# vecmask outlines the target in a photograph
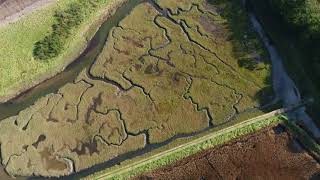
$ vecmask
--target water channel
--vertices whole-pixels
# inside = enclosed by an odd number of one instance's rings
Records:
[[[103,22],[101,26],[87,46],[83,53],[72,63],[68,66],[65,70],[54,77],[23,93],[19,96],[5,103],[0,104],[0,121],[6,118],[17,115],[21,111],[32,105],[40,98],[48,94],[57,92],[63,86],[68,83],[72,83],[83,69],[90,66],[96,59],[107,41],[108,35],[112,28],[117,26],[121,20],[125,18],[131,11],[135,7],[144,0],[130,0],[120,7],[113,15]],[[7,175],[4,171],[0,164],[0,180],[8,180],[12,178]],[[29,179],[24,177],[19,177],[16,179],[20,180]]]
[[[250,20],[255,30],[259,35],[269,53],[272,66],[272,73],[273,89],[277,98],[283,103],[283,107],[288,107],[296,105],[301,103],[302,99],[299,90],[292,79],[289,77],[283,64],[283,60],[276,48],[265,32],[262,25],[258,20],[254,13],[249,10],[249,14]],[[320,131],[319,129],[311,118],[306,112],[306,107],[301,107],[296,110],[292,112],[288,113],[288,114],[292,120],[302,121],[315,138],[320,138]]]
[[[118,25],[118,23],[130,13],[133,8],[144,0],[130,0],[117,10],[115,14],[108,18],[101,26],[92,39],[83,53],[72,63],[68,66],[65,70],[54,77],[23,93],[17,97],[5,103],[0,104],[0,120],[13,116],[17,115],[20,111],[34,104],[39,98],[51,93],[55,93],[56,92],[67,83],[72,83],[83,69],[90,66],[95,60],[98,56],[105,44],[109,33],[112,28]]]
[[[104,46],[107,40],[109,32],[113,27],[117,26],[120,21],[130,13],[133,8],[144,0],[131,0],[118,9],[116,13],[105,21],[95,35],[88,45],[85,51],[71,64],[62,72],[56,76],[46,81],[24,93],[12,100],[6,103],[0,104],[0,120],[16,115],[22,110],[33,104],[37,99],[50,93],[54,93],[67,83],[73,82],[78,75],[84,68],[89,67],[95,60]],[[250,19],[254,28],[260,36],[264,43],[270,55],[272,63],[272,77],[274,90],[278,98],[284,102],[284,106],[289,106],[300,102],[301,98],[299,92],[291,78],[288,76],[282,63],[282,59],[274,46],[270,42],[257,18],[250,12]],[[203,131],[195,133],[176,136],[162,143],[149,145],[142,150],[135,152],[131,152],[117,157],[111,160],[75,174],[65,177],[65,179],[76,178],[76,179],[93,173],[99,170],[115,165],[124,160],[144,154],[169,143],[178,138],[189,137],[200,133],[208,129],[203,130]],[[305,108],[302,107],[290,115],[305,122],[316,137],[320,137],[319,129],[315,126],[312,120],[305,112]],[[2,170],[0,168],[0,179],[6,179],[5,174],[1,173]],[[28,178],[31,179],[39,179],[37,178]]]

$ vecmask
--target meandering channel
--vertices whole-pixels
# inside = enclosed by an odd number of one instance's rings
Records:
[[[83,53],[71,64],[62,72],[56,76],[44,82],[33,88],[13,99],[5,103],[0,104],[0,121],[9,117],[17,115],[21,111],[34,104],[39,98],[51,93],[55,93],[62,87],[66,84],[74,81],[79,74],[84,68],[89,67],[95,61],[105,44],[107,40],[109,33],[113,27],[117,26],[119,22],[127,16],[131,11],[135,7],[143,1],[141,0],[130,0],[123,4],[113,15],[109,17],[103,22],[101,26],[92,39]],[[4,170],[0,164],[0,179],[11,179],[4,171]],[[18,179],[29,179],[26,177],[18,177]]]
[[[81,71],[85,68],[90,66],[96,59],[104,46],[109,34],[110,30],[114,27],[131,12],[132,9],[142,2],[142,0],[130,0],[123,5],[116,11],[114,15],[110,16],[101,26],[88,45],[84,52],[71,64],[62,72],[56,76],[50,79],[31,89],[17,97],[5,103],[0,104],[0,120],[13,116],[17,115],[21,111],[34,104],[39,98],[51,93],[55,93],[62,87],[66,84],[74,81]]]
[[[107,39],[110,30],[115,26],[137,5],[143,1],[141,0],[131,0],[116,11],[116,14],[111,17],[105,22],[103,24],[90,43],[84,53],[61,73],[53,78],[32,89],[16,98],[6,103],[0,105],[0,120],[17,114],[22,110],[33,104],[38,98],[50,93],[56,92],[67,83],[72,82],[84,68],[88,67],[93,63],[103,47]],[[298,103],[301,99],[299,92],[294,83],[286,73],[281,61],[281,58],[274,47],[270,42],[256,18],[251,13],[250,17],[254,27],[261,37],[270,54],[273,66],[273,83],[275,91],[278,97],[284,101],[286,107],[287,106]],[[201,132],[176,136],[162,143],[149,145],[145,149],[141,151],[128,153],[120,156],[105,163],[97,165],[85,171],[76,174],[67,178],[78,177],[89,174],[101,169],[112,166],[130,157],[138,156],[157,148],[165,145],[173,141],[174,139],[192,136]],[[320,137],[320,133],[309,116],[305,112],[303,107],[292,114],[298,119],[303,119],[311,128],[316,137]],[[206,129],[200,132],[208,130]]]
[[[286,71],[281,57],[275,46],[272,44],[270,40],[267,36],[262,26],[256,17],[253,12],[249,12],[250,20],[255,30],[259,35],[268,51],[272,62],[272,74],[273,88],[276,95],[278,99],[282,101],[284,107],[289,107],[293,105],[299,104],[302,100],[300,93],[297,87],[293,81],[289,76]],[[293,112],[289,113],[289,116],[296,120],[305,122],[304,123],[307,127],[313,134],[315,138],[320,138],[320,131],[311,118],[306,112],[306,107],[302,107]]]

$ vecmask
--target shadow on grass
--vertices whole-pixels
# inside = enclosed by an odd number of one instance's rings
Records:
[[[219,8],[220,10],[219,12],[222,17],[228,20],[229,23],[227,25],[230,32],[228,39],[232,42],[233,50],[233,56],[238,60],[238,64],[240,68],[244,68],[255,73],[259,74],[265,69],[270,67],[269,55],[258,35],[253,28],[250,22],[246,8],[242,3],[242,0],[208,0],[209,3]],[[270,72],[264,80],[264,82],[267,86],[262,88],[255,96],[254,98],[263,106],[269,103],[273,100],[274,94],[272,87],[271,73]]]
[[[266,32],[272,40],[274,44],[283,58],[283,62],[290,76],[294,81],[297,85],[303,98],[307,99],[312,96],[315,101],[312,105],[307,105],[307,113],[310,114],[319,127],[320,125],[320,85],[319,76],[315,75],[318,73],[320,76],[320,65],[310,63],[310,58],[315,57],[320,58],[320,56],[314,56],[310,51],[315,49],[312,49],[302,43],[297,35],[292,28],[289,28],[288,24],[274,11],[272,9],[268,1],[264,0],[258,1],[250,0],[250,3],[256,15],[264,27]],[[320,54],[319,48],[315,45],[320,45],[320,42],[314,45],[314,46]],[[318,62],[320,63],[319,59]]]

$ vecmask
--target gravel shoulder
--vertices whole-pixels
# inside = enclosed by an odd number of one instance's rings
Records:
[[[39,9],[47,6],[55,2],[57,0],[1,0],[0,3],[0,26],[3,26],[17,21],[21,18]]]

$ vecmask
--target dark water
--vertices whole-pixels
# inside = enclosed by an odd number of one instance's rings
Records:
[[[89,44],[85,51],[71,64],[67,67],[65,71],[33,88],[27,92],[12,100],[6,103],[0,104],[0,121],[8,117],[16,115],[22,110],[28,107],[40,98],[50,93],[54,93],[58,91],[61,87],[68,83],[73,82],[82,70],[89,67],[95,60],[101,51],[104,46],[109,34],[110,30],[114,27],[136,6],[144,0],[130,0],[130,1],[117,10],[117,12],[110,18],[104,22]],[[95,172],[115,165],[124,160],[139,156],[158,148],[168,144],[174,140],[180,138],[184,138],[196,135],[209,129],[205,129],[199,132],[188,134],[178,135],[164,142],[157,144],[148,145],[143,149],[139,151],[132,152],[118,156],[118,157],[104,163],[96,165],[90,168],[80,172],[63,178],[64,179],[78,179],[85,176],[89,175]],[[2,177],[2,172],[0,167],[0,180],[6,178],[4,173]],[[42,178],[32,177],[28,179],[44,179]]]
[[[275,46],[267,35],[262,25],[254,13],[256,12],[249,12],[250,20],[253,26],[253,27],[260,37],[269,53],[272,64],[272,74],[273,88],[276,95],[283,103],[283,107],[291,107],[298,104],[302,102],[302,99],[299,91],[294,81],[289,77],[283,64],[283,60],[280,54]],[[312,135],[316,138],[320,138],[320,130],[312,119],[307,113],[305,107],[302,107],[287,114],[293,120],[303,121],[304,125],[311,131]]]
[[[71,64],[62,72],[54,77],[46,81],[22,94],[9,102],[0,104],[0,120],[13,116],[17,115],[21,111],[32,105],[40,98],[51,93],[55,93],[56,92],[67,83],[72,83],[76,78],[82,70],[89,67],[96,59],[103,48],[106,42],[109,33],[112,28],[118,25],[118,23],[130,13],[132,9],[142,2],[144,0],[130,0],[126,3],[116,11],[116,13],[107,19],[101,26],[87,46],[84,52]],[[4,172],[3,167],[0,166],[0,180],[13,179]],[[16,179],[26,179],[28,178],[20,177]]]
[[[100,28],[91,41],[84,52],[71,64],[62,72],[56,76],[50,79],[31,89],[12,100],[8,102],[0,104],[0,120],[16,115],[22,110],[34,104],[39,98],[51,93],[55,93],[62,87],[66,84],[74,81],[75,79],[84,68],[89,67],[95,60],[101,51],[104,46],[108,36],[109,32],[113,27],[117,26],[120,21],[137,5],[143,1],[141,0],[131,0],[119,8],[115,14],[102,24]]]

